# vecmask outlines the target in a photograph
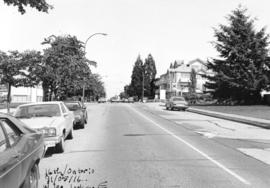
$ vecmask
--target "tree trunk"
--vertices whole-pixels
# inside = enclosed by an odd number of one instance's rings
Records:
[[[8,83],[8,88],[7,101],[7,113],[10,113],[10,109],[11,95],[11,85],[12,84]]]

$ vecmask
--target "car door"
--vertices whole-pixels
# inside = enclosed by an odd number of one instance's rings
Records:
[[[74,116],[72,111],[71,113],[61,102],[60,104],[61,110],[64,117],[64,122],[68,133],[69,133],[73,126],[73,122],[74,120],[73,121]]]
[[[3,188],[18,188],[21,183],[23,179],[22,171],[23,169],[21,161],[21,155],[14,147],[18,142],[20,138],[20,132],[13,127],[14,128],[5,125],[1,119],[0,121],[0,187]]]
[[[87,114],[86,106],[84,104],[80,103],[81,109],[83,113],[84,118],[87,122],[87,117],[88,119]]]

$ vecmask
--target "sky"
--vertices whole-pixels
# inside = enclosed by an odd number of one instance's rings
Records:
[[[217,28],[219,24],[227,24],[226,16],[240,4],[248,9],[248,14],[253,18],[257,19],[255,23],[258,29],[265,27],[267,32],[270,33],[270,14],[269,10],[270,4],[270,0],[167,0],[47,0],[48,3],[54,6],[54,9],[50,10],[48,14],[39,12],[35,9],[27,8],[26,14],[22,15],[18,12],[16,7],[6,5],[0,1],[0,17],[1,21],[0,40],[0,50],[4,51],[15,50],[23,51],[28,50],[41,50],[45,48],[41,43],[45,37],[52,35],[72,35],[84,42],[91,34],[102,32],[108,36],[96,35],[89,40],[86,46],[87,58],[97,62],[97,67],[91,67],[92,72],[101,74],[106,90],[108,98],[121,92],[124,86],[130,83],[133,66],[139,54],[143,60],[151,53],[156,63],[157,72],[157,76],[165,73],[172,61],[179,60],[189,61],[198,58],[205,60],[218,55],[211,42],[215,41],[213,28]]]

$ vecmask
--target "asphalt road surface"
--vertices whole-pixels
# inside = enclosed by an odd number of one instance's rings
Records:
[[[85,188],[181,188],[189,187],[202,188],[222,187],[227,188],[238,187],[270,187],[270,165],[264,161],[245,153],[245,148],[260,149],[270,148],[269,140],[260,138],[261,134],[270,135],[256,128],[254,132],[259,131],[257,137],[248,132],[254,129],[249,127],[239,131],[231,127],[237,126],[232,122],[212,118],[187,112],[167,111],[162,107],[153,107],[146,104],[110,104],[91,104],[87,105],[89,119],[85,129],[74,130],[74,139],[66,141],[64,154],[56,154],[49,152],[40,164],[40,188],[50,187]]]

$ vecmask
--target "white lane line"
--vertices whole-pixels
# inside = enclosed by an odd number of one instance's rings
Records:
[[[202,155],[204,157],[209,160],[228,173],[246,185],[252,185],[249,182],[234,172],[208,155],[198,149],[194,146],[183,139],[176,135],[172,132],[164,128],[157,123],[140,112],[138,111],[133,107],[129,106],[131,109],[144,118],[149,121],[153,124],[161,129],[172,136],[173,137],[179,141],[185,144],[195,151]]]

